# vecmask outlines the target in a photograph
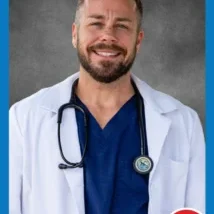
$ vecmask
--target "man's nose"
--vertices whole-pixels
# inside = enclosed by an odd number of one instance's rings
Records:
[[[104,31],[103,31],[101,36],[100,39],[102,42],[111,43],[117,43],[118,39],[116,37],[114,29],[111,27],[107,27],[109,28],[105,28]]]

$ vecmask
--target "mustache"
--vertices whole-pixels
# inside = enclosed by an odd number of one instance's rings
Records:
[[[88,48],[88,51],[95,51],[97,49],[101,50],[104,49],[106,50],[107,49],[116,51],[121,52],[125,54],[126,54],[127,51],[123,48],[115,44],[108,45],[106,44],[100,43],[95,45],[94,45]]]

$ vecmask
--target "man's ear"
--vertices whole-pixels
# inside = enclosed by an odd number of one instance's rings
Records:
[[[142,29],[138,34],[137,43],[136,44],[136,48],[137,52],[139,52],[142,41],[144,38],[144,32]]]
[[[72,43],[74,48],[76,48],[77,44],[77,26],[74,22],[72,25]]]

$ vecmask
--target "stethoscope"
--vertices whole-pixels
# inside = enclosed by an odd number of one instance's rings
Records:
[[[83,167],[83,163],[87,149],[88,143],[88,117],[84,109],[78,105],[76,103],[76,99],[75,90],[78,82],[78,78],[73,84],[72,87],[71,96],[69,102],[61,106],[58,111],[58,121],[57,119],[58,127],[58,142],[60,153],[62,158],[66,164],[62,163],[58,164],[59,169],[62,169]],[[74,163],[70,162],[65,158],[62,147],[61,140],[60,131],[63,114],[63,111],[70,108],[73,108],[83,113],[84,118],[85,142],[80,162]],[[146,124],[145,113],[144,102],[142,97],[137,87],[134,82],[133,80],[132,83],[134,89],[137,96],[137,103],[139,122],[140,131],[141,151],[141,155],[135,158],[133,162],[133,166],[135,171],[141,174],[149,174],[151,171],[153,167],[153,163],[152,159],[148,156],[146,154],[147,137],[146,130]]]

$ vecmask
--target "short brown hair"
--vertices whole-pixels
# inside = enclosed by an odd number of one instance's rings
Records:
[[[143,1],[141,0],[134,0],[136,4],[137,8],[138,16],[139,23],[138,28],[140,29],[142,24],[143,14]],[[85,0],[78,0],[77,3],[76,13],[75,20],[76,21],[78,20],[79,16],[78,12],[81,6],[83,5],[84,1]]]

